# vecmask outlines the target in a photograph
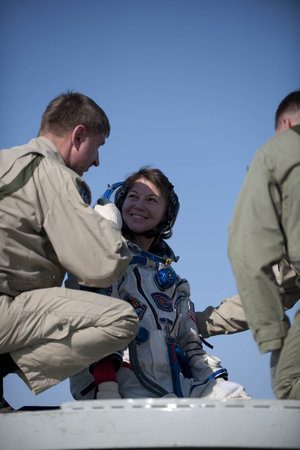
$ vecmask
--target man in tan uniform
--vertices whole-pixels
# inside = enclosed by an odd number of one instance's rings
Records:
[[[298,398],[299,394],[299,386],[297,387],[300,369],[299,370],[300,361],[296,362],[298,352],[294,355],[295,348],[299,345],[297,332],[288,332],[289,322],[287,316],[284,315],[284,310],[293,307],[300,297],[300,284],[299,271],[290,261],[290,252],[288,259],[283,252],[284,258],[277,264],[273,265],[271,276],[276,282],[277,288],[280,292],[282,317],[282,324],[284,337],[281,343],[277,348],[265,347],[265,344],[259,343],[262,352],[273,350],[271,364],[275,369],[278,364],[278,370],[273,374],[274,378],[273,382],[275,392],[278,398]],[[197,325],[200,333],[205,337],[223,333],[228,334],[246,330],[248,326],[249,315],[251,317],[251,313],[247,313],[247,319],[239,296],[235,296],[224,300],[218,308],[208,307],[205,311],[196,313]],[[291,93],[281,102],[276,112],[275,121],[275,125],[276,135],[282,131],[286,130],[300,123],[300,90]],[[294,350],[288,352],[283,352],[278,363],[280,352],[287,333],[291,336],[293,341],[290,347]],[[230,243],[229,250],[236,242],[234,235],[236,229],[231,224]],[[282,150],[283,154],[288,151],[290,145],[289,136],[287,136],[284,148]],[[257,302],[260,305],[264,303],[261,299],[257,301],[253,300],[253,304],[257,309]],[[293,370],[288,369],[292,360]],[[266,333],[269,334],[271,341],[271,334],[268,327]],[[251,237],[254,243],[257,237]],[[260,338],[254,333],[258,342]],[[246,196],[242,201],[247,201]]]
[[[127,345],[136,335],[138,328],[138,319],[132,307],[124,301],[82,290],[77,291],[60,287],[67,270],[75,274],[80,284],[97,287],[106,287],[121,276],[132,259],[117,225],[89,207],[91,197],[90,190],[81,177],[92,165],[99,166],[98,148],[103,145],[110,132],[110,125],[106,114],[93,100],[79,93],[66,93],[52,100],[43,115],[38,138],[31,140],[28,144],[0,151],[0,382],[8,372],[15,371],[22,377],[34,394],[38,394],[109,354]]]

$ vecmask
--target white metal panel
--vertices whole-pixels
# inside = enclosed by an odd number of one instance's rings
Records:
[[[59,410],[8,413],[10,414],[0,414],[0,450],[112,449],[124,449],[169,448],[203,448],[280,449],[300,449],[300,401],[258,400],[205,401],[201,399],[166,399],[116,400],[100,400],[64,403]]]

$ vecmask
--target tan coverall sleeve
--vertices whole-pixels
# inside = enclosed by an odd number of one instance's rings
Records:
[[[115,280],[121,278],[131,259],[126,243],[117,226],[112,222],[103,218],[87,204],[86,204],[79,192],[85,189],[90,196],[88,188],[81,178],[72,171],[60,165],[60,171],[49,163],[45,158],[43,162],[45,166],[43,171],[38,171],[37,178],[42,172],[42,177],[36,179],[44,214],[43,226],[62,266],[68,271],[76,276],[79,284],[95,287],[107,287]],[[53,197],[48,197],[50,192]]]
[[[231,334],[247,330],[249,328],[248,325],[243,307],[239,295],[234,296],[229,298],[225,298],[218,307],[208,306],[204,311],[196,312],[196,322],[199,333],[205,338],[216,335],[223,334]]]
[[[225,298],[218,307],[209,306],[203,311],[196,312],[196,322],[199,333],[205,338],[216,335],[223,334],[231,334],[243,331],[250,329],[249,328],[244,309],[239,295],[236,295],[229,298]],[[283,259],[280,264],[273,266],[273,271],[278,284],[284,288],[284,309],[291,309],[300,297],[300,289],[297,283],[299,278],[298,276],[286,259]]]
[[[296,303],[300,297],[300,278],[296,272],[292,264],[285,258],[278,264],[273,266],[273,271],[277,282],[284,290],[284,308],[289,309],[293,307]]]

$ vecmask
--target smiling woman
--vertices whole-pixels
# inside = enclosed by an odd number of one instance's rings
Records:
[[[128,348],[93,364],[89,369],[71,377],[71,390],[75,399],[111,398],[178,397],[204,397],[216,399],[230,398],[249,399],[241,385],[228,381],[228,371],[222,367],[219,359],[205,352],[195,324],[194,306],[190,298],[190,289],[187,280],[180,278],[170,264],[179,260],[165,241],[172,235],[172,230],[179,208],[179,202],[173,186],[165,175],[158,169],[143,168],[127,178],[116,193],[115,202],[122,215],[123,223],[122,231],[132,255],[132,261],[121,280],[114,283],[106,290],[106,294],[117,297],[129,303],[134,309],[139,319],[140,326],[138,336],[129,344]],[[74,287],[74,277],[70,277],[65,286]]]
[[[133,241],[145,250],[149,250],[150,247],[155,237],[147,238],[144,233],[153,229],[161,222],[165,215],[167,198],[166,200],[165,196],[155,184],[145,178],[139,178],[129,190],[123,205],[122,212],[123,219],[127,226],[134,234]]]

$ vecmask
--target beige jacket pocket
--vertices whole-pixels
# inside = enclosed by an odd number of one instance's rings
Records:
[[[70,330],[70,325],[69,321],[64,318],[61,318],[58,314],[52,313],[48,313],[45,317],[41,332],[41,337],[51,340],[61,340],[65,338],[69,334]]]

